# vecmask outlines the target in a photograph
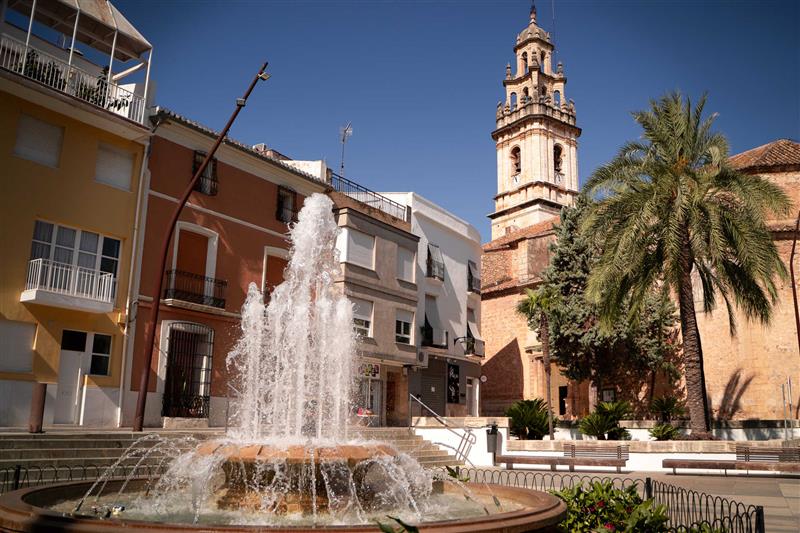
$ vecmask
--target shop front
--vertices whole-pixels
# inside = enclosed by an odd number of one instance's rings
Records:
[[[409,381],[411,392],[432,411],[441,416],[455,417],[478,416],[479,393],[481,368],[479,363],[460,358],[442,356],[430,354],[427,368],[420,368],[411,372]],[[411,414],[413,417],[420,416],[431,416],[433,415],[417,402],[413,402]]]

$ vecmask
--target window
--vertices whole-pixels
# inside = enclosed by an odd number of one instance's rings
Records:
[[[616,393],[615,389],[607,388],[609,389],[603,389],[601,395],[603,403],[604,402],[612,402],[616,401]]]
[[[561,96],[560,91],[556,90],[553,95],[554,103],[555,107],[560,108],[561,106]]]
[[[100,143],[98,149],[95,173],[95,180],[102,183],[127,191],[131,191],[131,184],[133,169],[133,161],[134,157],[132,153],[120,149],[104,143]]]
[[[484,343],[480,336],[476,318],[475,309],[467,308],[467,317],[466,340],[465,353],[472,354],[480,356],[484,356]]]
[[[527,74],[528,70],[528,56],[527,52],[523,52],[522,57],[522,74]]]
[[[102,334],[95,333],[93,336],[91,360],[89,373],[93,375],[109,375],[109,368],[111,349],[111,336]]]
[[[412,339],[411,334],[413,326],[413,313],[405,310],[398,309],[396,313],[396,322],[395,339],[397,343],[408,344],[412,344]]]
[[[514,91],[510,95],[510,108],[512,111],[516,108],[517,104],[517,95]]]
[[[415,260],[415,252],[401,246],[398,246],[397,261],[397,278],[409,282],[414,282]]]
[[[217,162],[216,158],[212,158],[195,184],[194,190],[210,196],[215,196],[218,191]],[[193,163],[192,178],[202,164],[207,154],[205,152],[195,151]]]
[[[529,96],[529,90],[526,86],[523,90],[523,97],[521,102],[523,106],[524,105],[528,103],[530,97]]]
[[[443,282],[445,274],[445,267],[442,254],[438,246],[429,243],[428,246],[427,271],[427,277],[442,280]]]
[[[510,157],[511,163],[512,175],[516,175],[520,174],[521,170],[521,151],[519,146],[512,148]]]
[[[85,352],[86,348],[87,333],[79,331],[67,330],[62,331],[61,349],[71,351]]]
[[[91,232],[71,228],[37,220],[35,224],[31,252],[31,260],[40,259],[50,260],[57,263],[78,267],[89,270],[113,274],[112,296],[115,294],[116,280],[121,249],[121,241],[116,239]]]
[[[346,262],[370,269],[374,269],[374,257],[375,237],[349,228],[343,228],[337,239],[337,244],[340,254],[340,260]]]
[[[469,292],[472,292],[477,294],[480,293],[480,274],[476,263],[472,261],[468,261],[467,270],[467,287]]]
[[[287,224],[296,220],[297,211],[296,210],[296,193],[290,189],[278,186],[278,190],[277,203],[276,218],[280,221]]]
[[[560,144],[555,144],[553,151],[553,165],[555,173],[562,173],[562,167],[563,149]]]
[[[18,125],[16,143],[14,149],[14,154],[22,158],[52,167],[58,167],[63,140],[64,128],[36,119],[27,115],[20,115]]]
[[[354,331],[360,336],[367,337],[372,337],[372,321],[373,303],[369,301],[356,298],[350,298],[353,304]]]
[[[425,324],[421,327],[422,335],[422,346],[431,346],[448,348],[448,335],[442,326],[438,311],[437,301],[436,296],[426,295],[425,300]]]
[[[540,57],[539,68],[541,72],[545,72],[545,62],[546,56],[544,51],[543,51],[541,52],[540,53]]]

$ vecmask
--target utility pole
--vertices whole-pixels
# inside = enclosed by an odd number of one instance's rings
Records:
[[[342,150],[340,168],[340,176],[344,178],[344,168],[345,146],[346,142],[349,137],[352,136],[353,131],[351,122],[347,122],[349,123],[340,130],[341,138]]]
[[[230,129],[241,110],[246,104],[248,98],[259,80],[266,81],[270,76],[265,72],[269,62],[265,62],[250,84],[243,97],[236,99],[236,107],[231,116],[184,191],[172,215],[170,222],[167,226],[162,245],[159,267],[157,274],[153,294],[153,301],[149,319],[145,325],[146,329],[145,339],[139,356],[143,362],[140,378],[133,430],[137,432],[142,431],[150,376],[152,365],[152,353],[155,337],[155,332],[158,321],[160,302],[163,284],[164,271],[169,250],[169,245],[178,219],[199,178],[203,173]]]

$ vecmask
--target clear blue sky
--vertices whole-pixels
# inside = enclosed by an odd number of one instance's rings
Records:
[[[490,213],[496,191],[495,149],[491,136],[506,63],[512,60],[515,35],[527,25],[530,1],[415,1],[393,2],[339,1],[245,2],[115,0],[115,4],[153,44],[157,102],[218,130],[264,59],[269,59],[272,79],[258,86],[231,133],[233,137],[251,144],[263,142],[296,159],[324,159],[336,170],[340,160],[339,127],[352,120],[355,133],[347,145],[346,176],[376,190],[414,190],[468,220],[488,239]],[[621,143],[640,135],[629,114],[646,106],[649,99],[676,88],[693,97],[709,91],[709,110],[719,112],[717,127],[728,136],[734,154],[781,137],[800,139],[800,1],[625,1],[601,2],[556,0],[554,40],[568,79],[566,94],[576,102],[578,124],[584,131],[579,140],[579,169],[582,183],[597,166],[612,157]],[[553,32],[551,1],[537,1],[540,25]]]

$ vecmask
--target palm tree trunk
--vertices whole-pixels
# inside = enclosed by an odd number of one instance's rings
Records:
[[[550,440],[554,440],[553,415],[551,405],[551,369],[549,349],[549,326],[546,314],[542,312],[540,322],[540,335],[542,342],[543,361],[545,373],[545,377],[546,399],[548,415],[548,428]]]
[[[705,408],[705,386],[700,347],[700,337],[696,317],[691,276],[692,266],[687,232],[685,238],[684,249],[681,255],[681,277],[678,298],[684,354],[684,369],[687,393],[687,403],[690,419],[690,428],[693,434],[706,434],[709,430]]]

